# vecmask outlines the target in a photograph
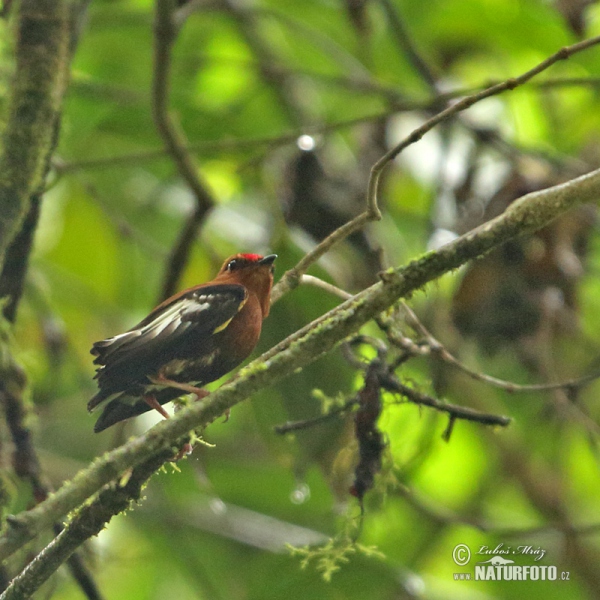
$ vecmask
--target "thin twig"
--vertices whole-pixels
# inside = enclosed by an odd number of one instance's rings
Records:
[[[438,124],[452,116],[467,109],[479,101],[518,87],[556,63],[600,43],[600,35],[569,46],[564,47],[528,71],[517,77],[511,78],[472,95],[463,98],[434,117],[415,130],[404,140],[398,144],[379,160],[373,168],[373,172],[380,173],[384,166],[399,155],[404,149],[419,140],[429,131]]]
[[[560,410],[565,408],[591,432],[596,435],[600,434],[600,427],[580,406],[570,400],[569,393],[579,389],[600,378],[600,372],[596,372],[574,379],[558,382],[539,384],[520,384],[496,378],[469,368],[450,353],[426,328],[410,308],[402,301],[401,303],[407,315],[407,323],[417,332],[423,336],[425,342],[417,344],[412,340],[394,331],[390,326],[389,319],[380,315],[376,320],[381,329],[385,332],[390,342],[410,355],[426,355],[433,354],[441,360],[459,370],[473,379],[504,390],[509,393],[523,393],[555,391],[564,393],[554,401],[556,408]]]
[[[312,265],[335,245],[370,222],[382,218],[378,206],[378,190],[382,172],[404,149],[420,140],[425,134],[437,125],[482,100],[515,88],[523,84],[558,61],[563,60],[600,42],[600,35],[573,45],[563,48],[522,75],[512,78],[472,95],[465,97],[433,117],[416,129],[406,138],[381,157],[372,168],[367,190],[365,211],[332,233],[301,259],[297,265],[285,273],[273,289],[272,302],[273,304],[285,294],[299,285],[300,278],[307,270]]]
[[[443,402],[391,379],[386,381],[386,387],[389,391],[403,395],[414,404],[426,406],[435,410],[449,414],[451,418],[471,421],[485,425],[507,427],[511,422],[511,418],[482,412],[469,408]],[[358,398],[353,398],[348,400],[343,404],[322,415],[312,418],[295,421],[290,421],[274,427],[274,432],[281,435],[308,428],[325,423],[345,413],[358,404]]]
[[[400,394],[413,403],[429,407],[440,412],[444,412],[454,419],[468,420],[485,425],[506,427],[512,422],[511,418],[503,416],[486,413],[470,408],[443,402],[406,385],[400,382],[396,377],[389,376],[381,380],[382,384],[388,391]]]
[[[491,534],[500,539],[504,539],[524,537],[554,533],[565,535],[583,536],[597,534],[600,530],[600,523],[594,523],[586,525],[575,525],[560,522],[537,526],[527,527],[503,527],[466,515],[462,515],[450,510],[436,506],[432,501],[422,496],[414,490],[403,485],[399,485],[394,491],[401,496],[415,509],[436,523],[450,525],[463,524],[485,533]]]
[[[276,60],[267,43],[260,34],[256,17],[256,11],[246,9],[240,2],[233,0],[220,0],[221,6],[232,18],[237,25],[242,36],[257,61],[259,71],[262,78],[271,89],[277,98],[280,106],[284,112],[287,119],[294,125],[302,125],[306,120],[303,109],[297,98],[292,85],[290,85],[290,72],[283,73],[281,69],[272,69],[271,65],[276,64]]]
[[[378,220],[382,217],[378,207],[373,203],[369,203],[368,209],[347,223],[338,228],[318,244],[315,248],[310,251],[298,262],[296,266],[286,272],[274,287],[271,296],[271,302],[275,303],[286,293],[292,290],[300,284],[301,278],[309,267],[317,261],[334,246],[348,237],[348,236],[364,227],[369,221]]]
[[[329,421],[352,409],[356,405],[358,405],[359,401],[355,396],[342,404],[333,408],[326,413],[313,418],[295,421],[289,421],[281,425],[274,426],[274,432],[281,435],[315,426]]]
[[[264,146],[276,147],[296,142],[299,136],[303,134],[316,135],[358,125],[390,115],[392,111],[387,111],[354,118],[324,125],[309,125],[278,135],[252,138],[213,140],[187,144],[183,147],[188,153],[207,153],[243,151]],[[171,154],[165,149],[155,149],[120,155],[71,161],[55,160],[54,167],[59,174],[66,174],[81,170],[111,168],[123,168],[145,162],[169,158]]]
[[[421,77],[433,91],[438,91],[437,79],[432,70],[427,63],[422,57],[409,35],[407,29],[402,21],[397,7],[393,5],[390,0],[379,0],[385,12],[392,33],[400,48],[406,55],[415,69]]]
[[[320,288],[329,293],[345,300],[347,300],[353,296],[344,290],[317,277],[311,275],[303,274],[300,279],[300,283]]]
[[[407,323],[425,338],[427,346],[418,346],[420,354],[433,353],[445,362],[453,366],[475,380],[483,382],[511,393],[542,392],[560,389],[571,390],[578,389],[600,378],[600,371],[577,378],[560,382],[533,384],[519,384],[494,377],[474,370],[467,366],[451,354],[440,341],[435,338],[426,328],[407,304],[401,303],[407,314]],[[391,338],[406,350],[405,338],[401,338],[390,332]]]
[[[515,88],[525,83],[557,62],[564,60],[576,53],[587,49],[600,43],[600,35],[563,48],[520,76],[506,80],[479,92],[465,97],[428,120],[415,130],[401,142],[394,147],[376,162],[371,171],[371,177],[369,183],[368,197],[373,203],[377,202],[379,180],[384,169],[393,160],[405,149],[418,141],[428,132],[442,122],[474,105],[482,100]]]
[[[201,178],[192,156],[187,149],[188,143],[183,133],[179,131],[169,114],[168,107],[171,54],[178,30],[175,24],[174,15],[176,8],[176,0],[157,0],[156,5],[154,56],[154,67],[152,91],[152,111],[155,124],[168,152],[173,159],[182,177],[187,183],[195,198],[196,204],[195,211],[185,224],[174,247],[167,265],[160,295],[161,300],[173,294],[184,269],[196,235],[207,214],[214,204],[214,200],[205,183]]]
[[[390,109],[374,114],[361,116],[326,124],[312,124],[278,135],[253,138],[212,140],[185,144],[184,149],[190,153],[229,153],[233,151],[243,151],[261,146],[276,147],[296,142],[297,138],[303,134],[315,135],[327,133],[373,121],[377,121],[398,112],[421,110],[431,110],[444,105],[447,101],[480,91],[499,83],[495,82],[482,86],[452,90],[421,101],[395,98],[396,90],[368,80],[338,77],[317,73],[298,71],[298,73],[315,78],[321,78],[334,84],[343,85],[351,88],[379,94],[389,97],[393,101]],[[163,160],[171,157],[171,153],[165,148],[156,149],[105,157],[70,160],[53,158],[53,166],[59,175],[85,170],[112,168],[125,168],[145,162]],[[600,87],[600,78],[556,78],[530,83],[530,87],[545,89],[588,85],[594,87]],[[519,152],[535,152],[534,150],[518,147]]]

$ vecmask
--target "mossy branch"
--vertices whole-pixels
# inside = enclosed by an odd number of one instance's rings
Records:
[[[3,149],[0,158],[0,266],[7,248],[17,233],[28,210],[30,197],[42,185],[49,154],[53,146],[57,116],[60,112],[67,83],[70,54],[70,33],[71,3],[67,0],[22,0],[19,15],[16,52],[16,69],[9,106],[8,118],[3,138]]]
[[[209,424],[227,410],[264,388],[304,367],[329,351],[379,313],[388,308],[401,298],[409,296],[429,282],[515,237],[530,233],[544,226],[570,208],[584,202],[591,202],[600,197],[600,169],[563,184],[526,195],[511,205],[505,213],[437,250],[424,255],[405,266],[382,273],[381,281],[366,289],[290,336],[244,368],[235,379],[223,386],[201,402],[193,403],[168,420],[163,421],[141,436],[100,457],[45,501],[29,511],[10,518],[0,541],[0,559],[4,559],[59,519],[76,509],[108,483],[120,477],[122,473],[173,446],[191,430]]]
[[[16,10],[15,72],[12,83],[0,153],[0,301],[0,309],[8,321],[14,322],[25,279],[51,156],[57,143],[63,102],[69,78],[70,60],[75,49],[82,19],[89,0],[21,0]],[[13,454],[13,467],[17,476],[30,482],[35,500],[40,501],[48,494],[40,473],[38,459],[26,421],[28,410],[23,398],[26,387],[26,376],[11,354],[7,322],[0,324],[0,400],[15,447]],[[86,598],[101,598],[93,578],[77,554],[72,554],[68,561],[70,571]],[[61,525],[52,524],[56,534]]]
[[[44,548],[10,584],[0,596],[0,600],[23,600],[30,597],[73,553],[84,541],[100,532],[113,516],[125,511],[140,498],[145,483],[152,475],[172,454],[164,452],[137,466],[123,481],[115,482],[98,495],[94,501],[82,508],[69,524]]]

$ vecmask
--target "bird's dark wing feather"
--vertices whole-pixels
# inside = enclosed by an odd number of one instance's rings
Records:
[[[124,333],[94,344],[91,351],[96,357],[93,363],[100,365],[96,374],[100,391],[87,406],[91,410],[112,394],[123,391],[136,383],[146,381],[146,377],[177,356],[177,350],[193,339],[200,345],[203,338],[209,339],[214,332],[226,327],[245,303],[247,292],[243,286],[234,284],[201,287],[197,289],[190,289],[157,308],[136,326]]]

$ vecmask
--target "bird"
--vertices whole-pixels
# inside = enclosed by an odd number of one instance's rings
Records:
[[[96,376],[99,390],[87,404],[89,412],[102,408],[100,416],[94,425],[94,432],[100,432],[121,421],[154,409],[166,418],[170,417],[162,405],[188,393],[194,393],[199,398],[208,395],[203,386],[218,379],[235,368],[249,356],[257,344],[264,319],[268,316],[276,255],[240,254],[229,257],[213,280],[182,291],[165,300],[136,325],[127,331],[93,344],[91,354],[95,356]]]

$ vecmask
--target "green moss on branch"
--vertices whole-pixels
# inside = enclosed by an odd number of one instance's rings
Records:
[[[240,372],[239,376],[202,401],[191,404],[171,418],[160,423],[146,433],[98,459],[39,506],[13,518],[0,539],[0,560],[5,558],[54,522],[82,504],[95,493],[126,470],[143,462],[172,445],[193,429],[207,425],[228,409],[260,390],[304,367],[329,351],[375,316],[428,283],[514,237],[529,233],[544,226],[571,207],[600,198],[600,169],[565,184],[527,195],[517,202],[504,214],[437,250],[426,254],[403,267],[386,271],[380,282],[368,288],[293,334],[260,357]]]
[[[3,137],[2,152],[0,156],[0,265],[8,246],[18,231],[28,209],[30,196],[42,186],[49,155],[54,144],[57,124],[67,80],[70,51],[70,2],[66,0],[22,0],[19,12],[16,51],[16,70],[11,92],[7,122]]]

